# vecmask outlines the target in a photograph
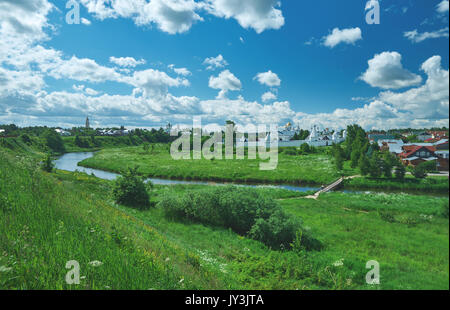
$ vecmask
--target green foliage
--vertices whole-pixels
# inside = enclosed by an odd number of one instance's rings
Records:
[[[420,164],[413,168],[412,173],[415,178],[419,179],[423,179],[427,177],[426,168],[427,167],[422,164]]]
[[[54,152],[61,153],[65,151],[64,143],[60,135],[50,128],[48,131],[47,129],[43,135],[43,138],[45,142],[47,147]]]
[[[383,170],[382,171],[384,162],[381,157],[379,152],[374,152],[371,157],[369,161],[370,167],[369,173],[372,178],[378,178],[382,176]]]
[[[41,165],[41,169],[44,171],[49,172],[49,173],[53,171],[54,165],[50,154],[47,154],[44,160]]]
[[[365,154],[363,153],[362,153],[359,159],[358,164],[359,169],[362,176],[365,176],[369,174],[370,170],[370,164],[369,160]]]
[[[432,173],[437,171],[437,161],[435,160],[431,160],[433,161],[427,161],[420,164],[426,172]]]
[[[404,165],[403,165],[401,161],[398,161],[394,168],[395,178],[398,180],[404,180],[406,173],[406,169]]]
[[[288,248],[295,238],[297,230],[302,229],[301,222],[286,214],[274,200],[252,189],[229,186],[230,187],[214,187],[201,190],[188,192],[184,195],[179,196],[172,192],[166,193],[160,200],[158,204],[168,218],[178,220],[189,220],[209,225],[229,228],[241,235],[247,235],[251,238],[262,242],[275,249]],[[315,240],[308,236],[304,240],[304,247],[310,249]]]
[[[24,133],[24,134],[21,135],[20,138],[23,142],[29,145],[33,142],[32,141],[29,135],[28,135]]]
[[[442,208],[441,212],[441,216],[448,219],[449,217],[449,204],[448,202],[444,202]]]
[[[143,151],[146,153],[148,153],[150,148],[150,144],[148,143],[144,143],[143,146]]]
[[[114,184],[113,191],[113,195],[114,199],[118,204],[122,204],[128,206],[134,207],[140,209],[147,209],[150,205],[150,196],[147,191],[147,187],[145,183],[143,178],[139,176],[137,172],[138,168],[137,167],[133,168],[130,168],[117,178]]]
[[[339,145],[333,144],[333,147],[332,152],[334,157],[334,161],[336,168],[338,171],[342,171],[345,158],[345,153],[341,146],[342,145]]]

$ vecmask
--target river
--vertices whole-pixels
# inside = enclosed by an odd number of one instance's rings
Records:
[[[78,163],[95,155],[93,152],[83,152],[81,153],[68,153],[55,160],[55,168],[62,170],[73,172],[77,171],[95,175],[96,177],[107,180],[115,180],[119,174],[96,169],[82,167],[78,165]],[[174,180],[155,178],[149,178],[148,181],[150,181],[154,184],[161,185],[175,185],[179,184],[190,185],[230,185],[230,184],[248,187],[255,187],[276,188],[299,192],[316,191],[320,188],[312,187],[304,187],[285,185],[255,185],[227,183],[194,181]]]

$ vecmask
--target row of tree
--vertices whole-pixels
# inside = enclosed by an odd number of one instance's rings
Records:
[[[345,143],[337,145],[335,143],[332,148],[332,153],[336,167],[339,171],[343,170],[345,161],[350,161],[351,168],[358,168],[362,176],[368,176],[375,178],[384,177],[389,178],[404,179],[406,173],[406,169],[401,160],[396,156],[387,151],[380,151],[378,144],[371,144],[367,138],[366,133],[359,125],[352,125],[347,127],[347,137]],[[411,173],[417,178],[426,178],[427,172],[433,170],[432,164],[426,163],[416,166]]]

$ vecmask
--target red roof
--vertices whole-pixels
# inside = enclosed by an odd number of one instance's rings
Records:
[[[425,148],[431,152],[433,153],[436,152],[436,148],[433,146],[421,146],[413,145],[409,146],[403,146],[404,152],[399,155],[400,157],[407,158],[423,148]]]

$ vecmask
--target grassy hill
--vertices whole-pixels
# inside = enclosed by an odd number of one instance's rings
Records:
[[[277,199],[286,212],[303,220],[304,226],[324,245],[320,251],[273,250],[259,242],[225,229],[187,221],[174,221],[167,219],[159,208],[140,211],[116,204],[110,198],[112,183],[83,174],[58,171],[49,174],[41,171],[37,165],[43,154],[17,141],[9,146],[0,148],[0,289],[449,289],[449,222],[441,210],[449,204],[448,197],[374,194],[368,195],[332,193],[324,195],[317,201],[295,197],[291,198],[281,191],[263,190],[264,194]],[[365,284],[366,262],[373,259],[379,261],[381,268],[381,284],[378,288]],[[81,268],[81,284],[70,286],[65,283],[66,262],[77,259]],[[195,190],[201,186],[156,186],[150,195],[155,203],[168,191],[182,193]]]

